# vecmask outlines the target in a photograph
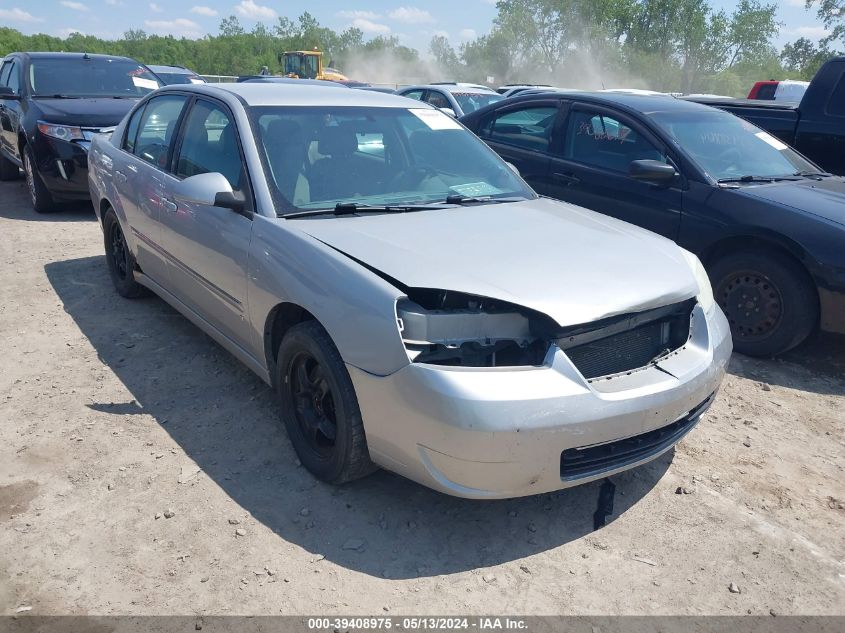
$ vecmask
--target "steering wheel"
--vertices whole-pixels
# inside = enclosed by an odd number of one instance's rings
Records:
[[[717,160],[721,162],[724,165],[724,169],[728,171],[733,171],[740,166],[742,159],[742,154],[738,148],[731,146],[718,154]]]
[[[427,178],[437,175],[437,173],[433,168],[426,166],[419,166],[403,171],[391,178],[387,185],[388,190],[409,190],[420,184]]]

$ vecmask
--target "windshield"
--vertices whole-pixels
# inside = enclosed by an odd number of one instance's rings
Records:
[[[29,71],[29,80],[32,92],[36,96],[99,97],[141,97],[158,88],[161,84],[150,71],[136,62],[120,59],[72,57],[68,58],[32,58]]]
[[[318,55],[308,55],[300,53],[285,54],[285,73],[297,75],[299,78],[314,79],[318,76]]]
[[[451,94],[455,99],[465,115],[490,104],[494,103],[503,99],[502,95],[495,93],[452,92]]]
[[[374,205],[422,204],[445,201],[448,195],[487,199],[520,197],[527,199],[537,197],[492,150],[450,117],[435,109],[418,109],[355,107],[256,107],[251,110],[268,181],[274,193],[278,213],[282,215],[300,210],[332,209],[339,203]]]
[[[800,171],[819,171],[817,167],[805,159],[780,140],[743,119],[723,111],[713,109],[690,112],[658,112],[650,115],[653,120],[674,139],[709,176],[716,180],[747,177],[775,177],[792,175]]]

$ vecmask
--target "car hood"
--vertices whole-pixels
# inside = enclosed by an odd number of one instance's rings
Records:
[[[845,226],[845,178],[839,177],[827,177],[820,180],[810,179],[804,179],[800,181],[789,181],[757,186],[744,186],[736,191],[740,194],[752,198],[782,205],[841,224]]]
[[[109,127],[117,125],[135,104],[138,99],[122,98],[91,98],[69,99],[35,98],[34,102],[41,111],[40,119],[50,123],[88,127]]]
[[[697,282],[679,247],[669,240],[620,221],[575,206],[546,199],[521,202],[460,207],[416,212],[342,217],[324,217],[287,220],[311,236],[408,287],[444,289],[503,300],[544,313],[563,326],[587,323],[601,318],[657,307],[687,299],[697,294]]]

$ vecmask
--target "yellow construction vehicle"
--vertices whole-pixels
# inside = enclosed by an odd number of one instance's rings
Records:
[[[283,65],[285,76],[292,78],[312,79],[345,82],[351,80],[336,69],[323,66],[323,52],[316,50],[310,51],[290,51],[282,53],[279,60]]]

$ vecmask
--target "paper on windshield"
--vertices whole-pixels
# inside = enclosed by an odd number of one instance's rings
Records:
[[[755,134],[756,137],[765,142],[777,150],[780,151],[787,149],[787,145],[778,139],[767,132],[762,131]]]
[[[433,109],[414,109],[408,110],[425,123],[431,130],[461,129],[461,126],[453,118],[444,113],[439,110]]]
[[[159,86],[157,82],[153,80],[132,76],[132,80],[135,87],[148,89],[153,90],[157,89]]]

